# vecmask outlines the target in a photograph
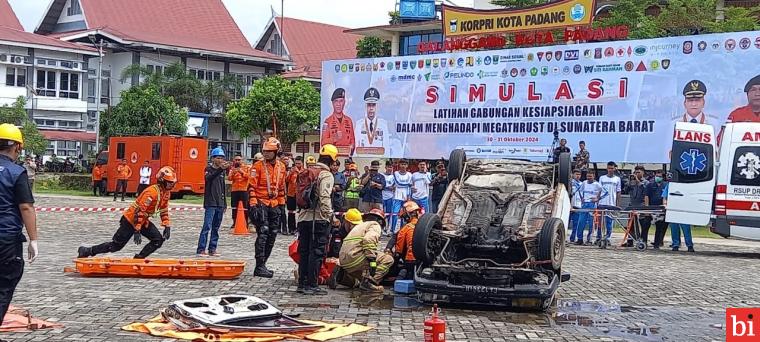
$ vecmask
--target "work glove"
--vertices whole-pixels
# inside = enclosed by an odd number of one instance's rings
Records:
[[[165,240],[169,240],[170,239],[171,227],[166,225],[163,231],[163,237]]]
[[[36,259],[38,255],[38,247],[37,240],[31,240],[28,247],[28,261],[31,265]]]
[[[376,259],[374,258],[368,258],[369,264],[369,273],[371,277],[374,277],[376,273],[377,265]]]
[[[140,231],[135,231],[133,235],[133,240],[136,245],[140,245],[142,241],[142,237],[140,233]]]

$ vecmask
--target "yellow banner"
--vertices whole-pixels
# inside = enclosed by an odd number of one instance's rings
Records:
[[[582,25],[589,25],[592,21],[593,12],[595,8],[595,0],[567,0],[525,9],[495,10],[477,10],[469,8],[456,7],[444,5],[442,11],[442,17],[443,31],[445,36],[454,36],[487,34],[522,31],[543,30]]]

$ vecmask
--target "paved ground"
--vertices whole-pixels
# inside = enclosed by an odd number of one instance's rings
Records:
[[[559,307],[549,313],[516,313],[457,308],[444,308],[449,341],[512,341],[517,340],[584,341],[642,340],[649,341],[707,341],[724,339],[724,309],[735,306],[760,306],[757,283],[760,272],[760,244],[719,245],[723,240],[702,239],[697,245],[698,253],[659,251],[601,250],[589,247],[572,247],[567,251],[564,268],[572,274],[572,280],[561,285],[558,297]],[[28,266],[13,303],[28,308],[36,317],[61,322],[65,328],[0,336],[13,341],[158,341],[145,335],[123,332],[118,328],[131,322],[149,319],[170,301],[199,296],[230,293],[248,293],[267,299],[287,312],[301,314],[301,318],[368,324],[376,329],[344,340],[351,341],[421,341],[424,317],[429,308],[394,309],[391,293],[373,303],[349,291],[332,291],[324,297],[306,297],[296,294],[292,274],[293,264],[287,256],[287,245],[293,237],[281,236],[278,240],[271,267],[276,271],[274,279],[254,278],[250,266],[241,278],[233,281],[152,280],[144,279],[88,279],[62,273],[63,267],[70,264],[78,245],[107,241],[116,229],[119,215],[115,213],[39,213],[41,257],[33,265]],[[203,212],[178,212],[173,215],[174,226],[172,238],[156,253],[156,257],[193,257]],[[253,237],[232,236],[225,229],[219,249],[225,258],[242,258],[252,263]],[[113,206],[110,201],[63,197],[40,197],[37,206]],[[140,248],[130,243],[118,256],[131,256]],[[225,217],[223,227],[230,227],[229,217]]]

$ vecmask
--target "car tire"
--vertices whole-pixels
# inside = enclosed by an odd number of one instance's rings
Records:
[[[466,152],[462,149],[454,149],[450,154],[449,162],[447,171],[448,177],[448,181],[451,182],[460,178],[464,171],[466,160]]]
[[[565,241],[565,230],[563,222],[558,218],[549,218],[544,223],[538,237],[537,261],[550,261],[552,262],[543,265],[545,268],[550,269],[558,273],[560,273],[562,261],[564,257]]]
[[[432,264],[436,257],[429,249],[429,243],[431,232],[435,229],[440,230],[442,226],[441,219],[439,215],[432,213],[425,213],[419,219],[414,230],[412,244],[412,251],[415,259],[424,265],[428,265]]]
[[[558,164],[558,183],[565,185],[568,192],[572,192],[571,185],[572,169],[570,153],[566,152],[559,155]]]

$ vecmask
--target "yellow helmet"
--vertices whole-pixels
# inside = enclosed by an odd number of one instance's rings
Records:
[[[308,164],[312,164],[316,163],[316,159],[312,156],[307,156],[306,161],[307,166]]]
[[[15,142],[19,144],[23,145],[23,136],[20,130],[17,126],[7,123],[3,123],[5,124],[0,124],[0,140],[6,140]]]
[[[346,212],[344,216],[344,219],[349,222],[355,225],[362,223],[362,215],[358,209],[354,208],[349,208]]]
[[[326,144],[321,147],[319,155],[320,154],[321,155],[330,156],[333,161],[337,160],[338,154],[338,148],[331,144]]]

